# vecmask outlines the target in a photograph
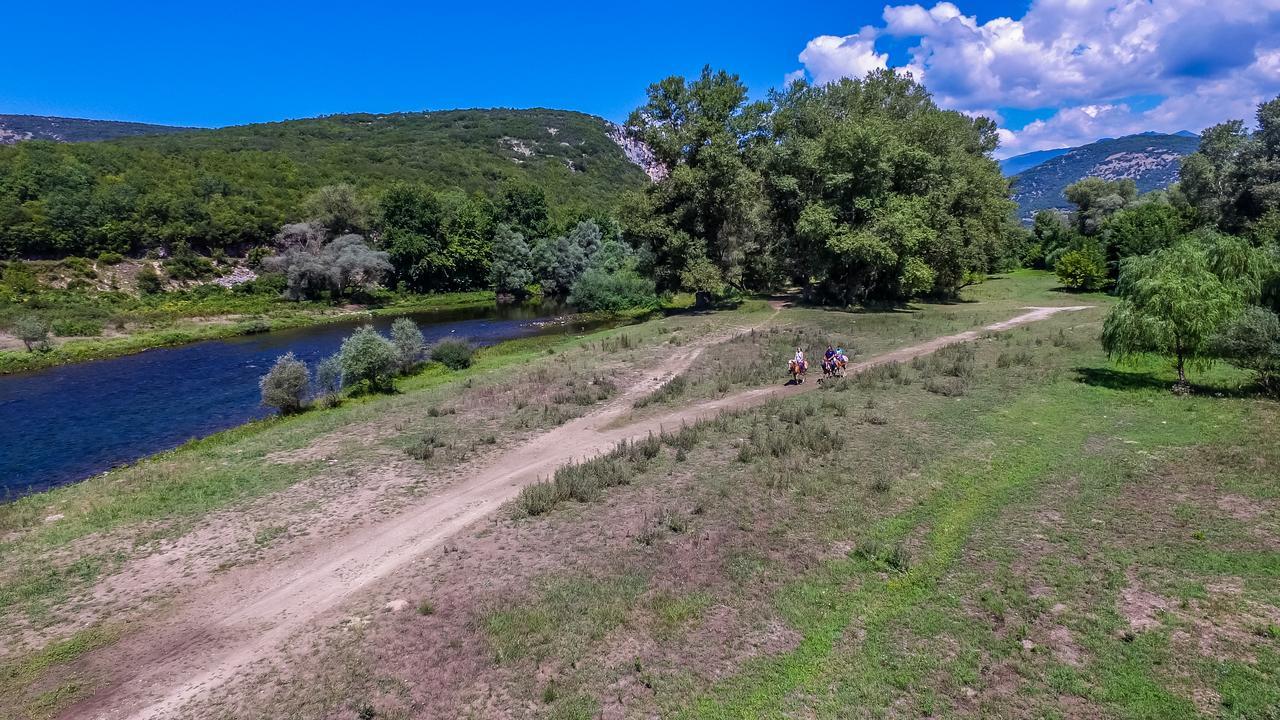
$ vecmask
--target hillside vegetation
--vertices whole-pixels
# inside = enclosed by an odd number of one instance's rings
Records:
[[[29,140],[44,140],[62,142],[86,142],[108,140],[131,136],[164,134],[190,131],[192,128],[129,122],[28,115],[0,114],[0,145],[11,144]]]
[[[547,110],[462,110],[445,112],[336,116],[96,143],[66,144],[27,142],[0,150],[0,254],[10,257],[90,255],[105,251],[131,253],[185,242],[203,251],[266,243],[284,223],[304,219],[303,201],[321,186],[346,183],[373,197],[396,182],[423,184],[436,189],[493,195],[504,181],[514,180],[541,187],[553,207],[564,212],[612,206],[622,192],[644,187],[649,180],[608,135],[614,129],[602,119],[574,112]]]
[[[1146,133],[1113,139],[1105,139],[1069,150],[1018,173],[1012,179],[1013,200],[1018,203],[1019,218],[1028,219],[1037,211],[1044,209],[1067,209],[1070,204],[1064,192],[1067,186],[1090,176],[1108,180],[1132,179],[1141,193],[1165,188],[1177,181],[1182,159],[1197,150],[1200,140],[1197,136]],[[1017,160],[1011,157],[1006,163]]]

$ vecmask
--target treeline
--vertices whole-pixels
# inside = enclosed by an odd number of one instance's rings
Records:
[[[619,226],[612,218],[583,216],[562,228],[553,220],[544,194],[535,186],[507,184],[494,203],[482,197],[436,193],[422,186],[400,185],[390,188],[375,205],[367,206],[349,185],[325,186],[308,200],[311,220],[284,226],[271,240],[275,254],[255,253],[252,259],[262,271],[283,277],[285,294],[292,299],[340,299],[371,293],[380,283],[414,293],[491,287],[501,294],[520,299],[535,292],[551,297],[568,297],[582,311],[618,310],[656,305],[654,282],[638,274],[636,254],[623,240]]]
[[[26,142],[0,149],[0,258],[88,256],[110,251],[131,256],[184,243],[204,254],[220,249],[238,255],[251,246],[264,244],[286,223],[308,220],[307,199],[325,185],[352,185],[371,205],[394,185],[423,185],[450,196],[496,198],[504,182],[536,184],[551,199],[553,217],[561,225],[576,212],[611,208],[620,193],[647,183],[641,170],[627,161],[600,119],[577,113],[543,110],[493,110],[385,115],[348,115],[98,143]]]
[[[1248,132],[1240,119],[1220,124],[1203,132],[1199,151],[1183,160],[1180,182],[1165,190],[1139,195],[1132,180],[1085,179],[1067,188],[1066,194],[1076,210],[1066,215],[1044,210],[1035,216],[1032,242],[1025,258],[1028,264],[1055,270],[1065,286],[1080,290],[1112,288],[1122,301],[1107,320],[1102,341],[1111,354],[1123,358],[1152,354],[1171,356],[1182,388],[1187,384],[1187,370],[1219,359],[1256,372],[1261,386],[1274,392],[1280,372],[1280,194],[1280,102],[1279,98],[1258,106],[1256,131]]]
[[[756,291],[795,283],[816,300],[841,303],[898,299],[920,294],[949,295],[984,273],[1018,264],[1027,236],[1015,223],[1007,183],[990,154],[997,146],[996,126],[990,120],[939,109],[921,84],[887,70],[818,87],[799,81],[759,102],[748,102],[747,89],[736,76],[706,69],[694,80],[672,77],[648,88],[648,102],[631,115],[628,130],[646,143],[670,172],[636,204],[625,209],[623,224],[660,289],[682,288],[713,294],[727,288]]]
[[[1139,195],[1133,181],[1087,178],[1068,187],[1064,193],[1076,210],[1065,215],[1048,209],[1035,214],[1032,240],[1023,259],[1027,265],[1057,270],[1064,284],[1077,289],[1098,290],[1116,282],[1125,259],[1154,253],[1192,236],[1208,243],[1221,242],[1220,235],[1232,236],[1266,254],[1275,252],[1280,242],[1280,97],[1258,107],[1256,132],[1247,131],[1242,120],[1231,120],[1203,131],[1199,151],[1183,159],[1180,182],[1166,189]]]

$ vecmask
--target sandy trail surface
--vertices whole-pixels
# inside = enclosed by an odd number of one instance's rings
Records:
[[[649,374],[599,410],[551,430],[475,469],[469,478],[419,502],[391,519],[358,529],[306,554],[278,563],[235,570],[177,597],[167,616],[124,638],[112,650],[116,679],[92,697],[68,711],[67,717],[120,718],[163,718],[173,716],[215,688],[250,670],[253,664],[269,659],[296,634],[322,621],[340,618],[344,602],[441,544],[467,526],[513,499],[523,487],[551,476],[559,466],[603,453],[619,442],[712,417],[725,410],[739,409],[818,387],[817,383],[752,389],[641,420],[623,423],[636,400],[670,380],[678,370],[691,366],[706,347],[725,338],[707,338],[697,345],[684,347],[668,358],[662,371]],[[850,373],[926,355],[944,347],[1047,318],[1058,312],[1081,310],[1088,306],[1026,308],[1028,312],[1003,322],[891,351],[850,366]]]

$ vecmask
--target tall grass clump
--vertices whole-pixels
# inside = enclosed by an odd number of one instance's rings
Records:
[[[663,442],[660,437],[651,434],[644,439],[635,441],[623,441],[608,453],[593,459],[560,467],[551,480],[537,483],[524,488],[517,499],[517,506],[524,513],[531,516],[545,514],[564,501],[593,502],[608,488],[626,485],[660,453]]]
[[[822,422],[812,419],[813,406],[785,411],[786,417],[757,423],[752,427],[748,439],[739,448],[738,460],[742,462],[751,462],[760,458],[783,458],[801,451],[814,455],[830,453],[843,446],[845,439]]]
[[[652,404],[657,404],[671,401],[680,397],[687,391],[689,384],[688,377],[682,374],[674,377],[666,383],[651,393],[635,401],[633,408],[640,409]]]

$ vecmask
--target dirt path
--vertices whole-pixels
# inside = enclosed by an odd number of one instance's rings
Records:
[[[233,571],[177,600],[173,614],[122,640],[111,652],[112,667],[125,669],[116,683],[68,712],[68,716],[104,718],[159,718],[171,716],[184,706],[275,654],[295,633],[322,619],[337,618],[343,602],[436,547],[460,530],[514,498],[523,487],[553,474],[558,466],[604,452],[623,439],[637,438],[660,429],[715,416],[721,411],[753,406],[773,397],[808,391],[818,383],[753,389],[618,427],[610,426],[628,413],[636,400],[670,380],[676,370],[689,366],[716,338],[708,338],[696,346],[685,347],[669,358],[663,371],[650,374],[601,409],[552,430],[475,470],[472,477],[384,522],[361,529],[307,557],[292,557],[287,563]],[[1058,312],[1085,309],[1080,307],[1032,308],[1011,320],[889,352],[849,367],[855,373],[881,364],[906,361],[949,345],[976,339],[986,331],[999,331],[1040,320]]]

